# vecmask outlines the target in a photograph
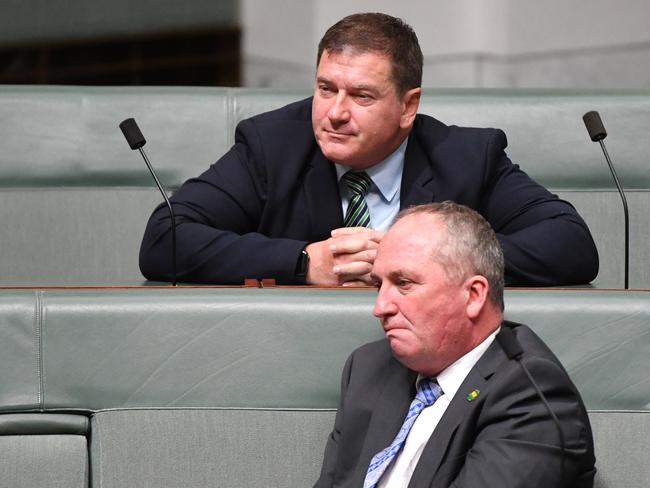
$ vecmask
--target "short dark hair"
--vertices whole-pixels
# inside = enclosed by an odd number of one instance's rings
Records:
[[[463,280],[473,275],[477,274],[485,277],[489,284],[489,297],[492,303],[503,311],[504,307],[503,297],[504,283],[504,258],[502,249],[491,226],[478,212],[463,205],[450,201],[408,207],[397,216],[396,222],[407,216],[422,213],[435,215],[445,223],[447,231],[447,243],[442,249],[432,249],[434,257],[445,270],[448,276],[459,280]]]
[[[318,45],[317,66],[320,62],[322,54],[326,50],[330,53],[338,54],[348,49],[355,53],[377,52],[388,56],[391,63],[393,80],[398,93],[402,96],[406,91],[422,86],[422,75],[423,57],[416,34],[410,26],[400,19],[381,13],[358,13],[347,16],[329,28]]]

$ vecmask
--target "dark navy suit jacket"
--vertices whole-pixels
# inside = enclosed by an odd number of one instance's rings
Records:
[[[184,183],[171,199],[178,224],[178,279],[187,282],[222,284],[242,284],[245,278],[274,278],[281,284],[301,283],[294,275],[299,255],[305,244],[329,238],[331,230],[344,224],[334,165],[325,158],[315,140],[311,123],[311,98],[242,121],[237,127],[234,146],[203,174]],[[431,117],[418,114],[409,137],[401,186],[401,207],[450,199],[479,211],[492,225],[504,250],[506,265],[506,283],[513,285],[552,285],[586,283],[596,276],[598,269],[598,254],[587,226],[571,205],[561,200],[533,181],[505,156],[506,138],[501,130],[448,126]],[[154,212],[147,225],[140,252],[140,269],[147,279],[171,281],[169,212],[162,204]]]
[[[578,392],[555,356],[529,328],[523,325],[503,322],[501,334],[513,332],[523,350],[522,359],[547,399],[561,426],[565,446],[563,475],[558,429],[519,364],[504,353],[497,337],[469,373],[448,407],[425,447],[411,479],[410,488],[457,488],[514,487],[592,488],[595,473],[593,439],[586,411]],[[341,399],[333,430],[327,442],[321,475],[315,488],[361,488],[371,457],[392,443],[402,424],[415,393],[416,374],[393,358],[387,339],[363,346],[351,355],[343,371]],[[468,400],[468,395],[475,390],[479,392],[475,399]]]

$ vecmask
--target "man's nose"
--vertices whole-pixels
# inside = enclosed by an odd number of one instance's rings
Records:
[[[392,315],[396,313],[396,307],[393,301],[390,296],[390,287],[384,285],[380,286],[373,310],[373,314],[380,319]]]
[[[347,122],[350,118],[350,113],[348,103],[349,103],[349,99],[346,93],[340,90],[328,112],[328,118],[333,122],[339,123],[343,123]]]

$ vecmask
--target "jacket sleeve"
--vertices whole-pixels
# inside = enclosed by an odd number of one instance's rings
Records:
[[[351,372],[353,356],[350,356],[347,361],[343,369],[341,383],[341,395],[333,429],[327,440],[324,455],[323,463],[319,479],[318,479],[313,488],[326,488],[334,486],[335,476],[338,464],[339,450],[344,413],[343,408],[345,395],[348,387]]]
[[[266,200],[267,189],[261,150],[254,122],[247,120],[237,126],[234,146],[203,174],[184,183],[170,199],[175,213],[177,239],[177,280],[186,282],[228,284],[243,284],[245,278],[274,278],[281,284],[296,283],[295,270],[299,255],[307,242],[298,240],[268,237],[257,231]],[[167,207],[163,204],[155,209],[147,224],[140,250],[140,270],[149,280],[171,281],[172,275],[170,215]]]
[[[482,213],[492,225],[503,248],[506,264],[506,285],[545,286],[589,283],[598,273],[598,252],[587,225],[572,205],[552,194],[534,181],[509,160],[504,151],[507,144],[506,135],[501,130],[494,130],[486,148],[483,186],[484,190],[481,206]]]

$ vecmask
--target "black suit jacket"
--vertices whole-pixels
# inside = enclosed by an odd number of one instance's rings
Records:
[[[295,272],[299,254],[306,244],[329,238],[331,230],[344,224],[334,165],[325,158],[315,140],[311,123],[311,98],[243,121],[237,127],[234,147],[199,177],[187,181],[171,198],[178,224],[177,235],[178,278],[187,282],[241,284],[245,278],[274,278],[280,283],[298,283]],[[504,249],[507,283],[518,285],[552,285],[589,282],[596,276],[598,268],[597,252],[587,226],[570,204],[560,200],[532,180],[506,157],[504,150],[508,141],[501,130],[448,126],[428,116],[418,115],[409,137],[401,186],[401,207],[449,199],[476,209],[491,223]],[[140,252],[140,270],[149,280],[171,280],[169,212],[162,204],[154,212],[147,225]]]
[[[549,402],[561,425],[565,445],[564,478],[560,479],[561,453],[558,432],[549,414],[519,364],[505,355],[498,341],[494,341],[463,382],[425,447],[409,484],[411,488],[529,487],[578,488],[592,487],[595,472],[592,434],[586,412],[579,394],[556,357],[527,326],[504,322],[502,329],[512,329],[524,351],[523,360]],[[415,394],[414,384],[417,375],[393,358],[387,340],[365,345],[351,355],[343,371],[341,399],[333,430],[327,443],[321,476],[315,487],[361,487],[372,456],[389,445],[397,434]],[[467,395],[475,389],[480,391],[479,396],[469,402]]]

